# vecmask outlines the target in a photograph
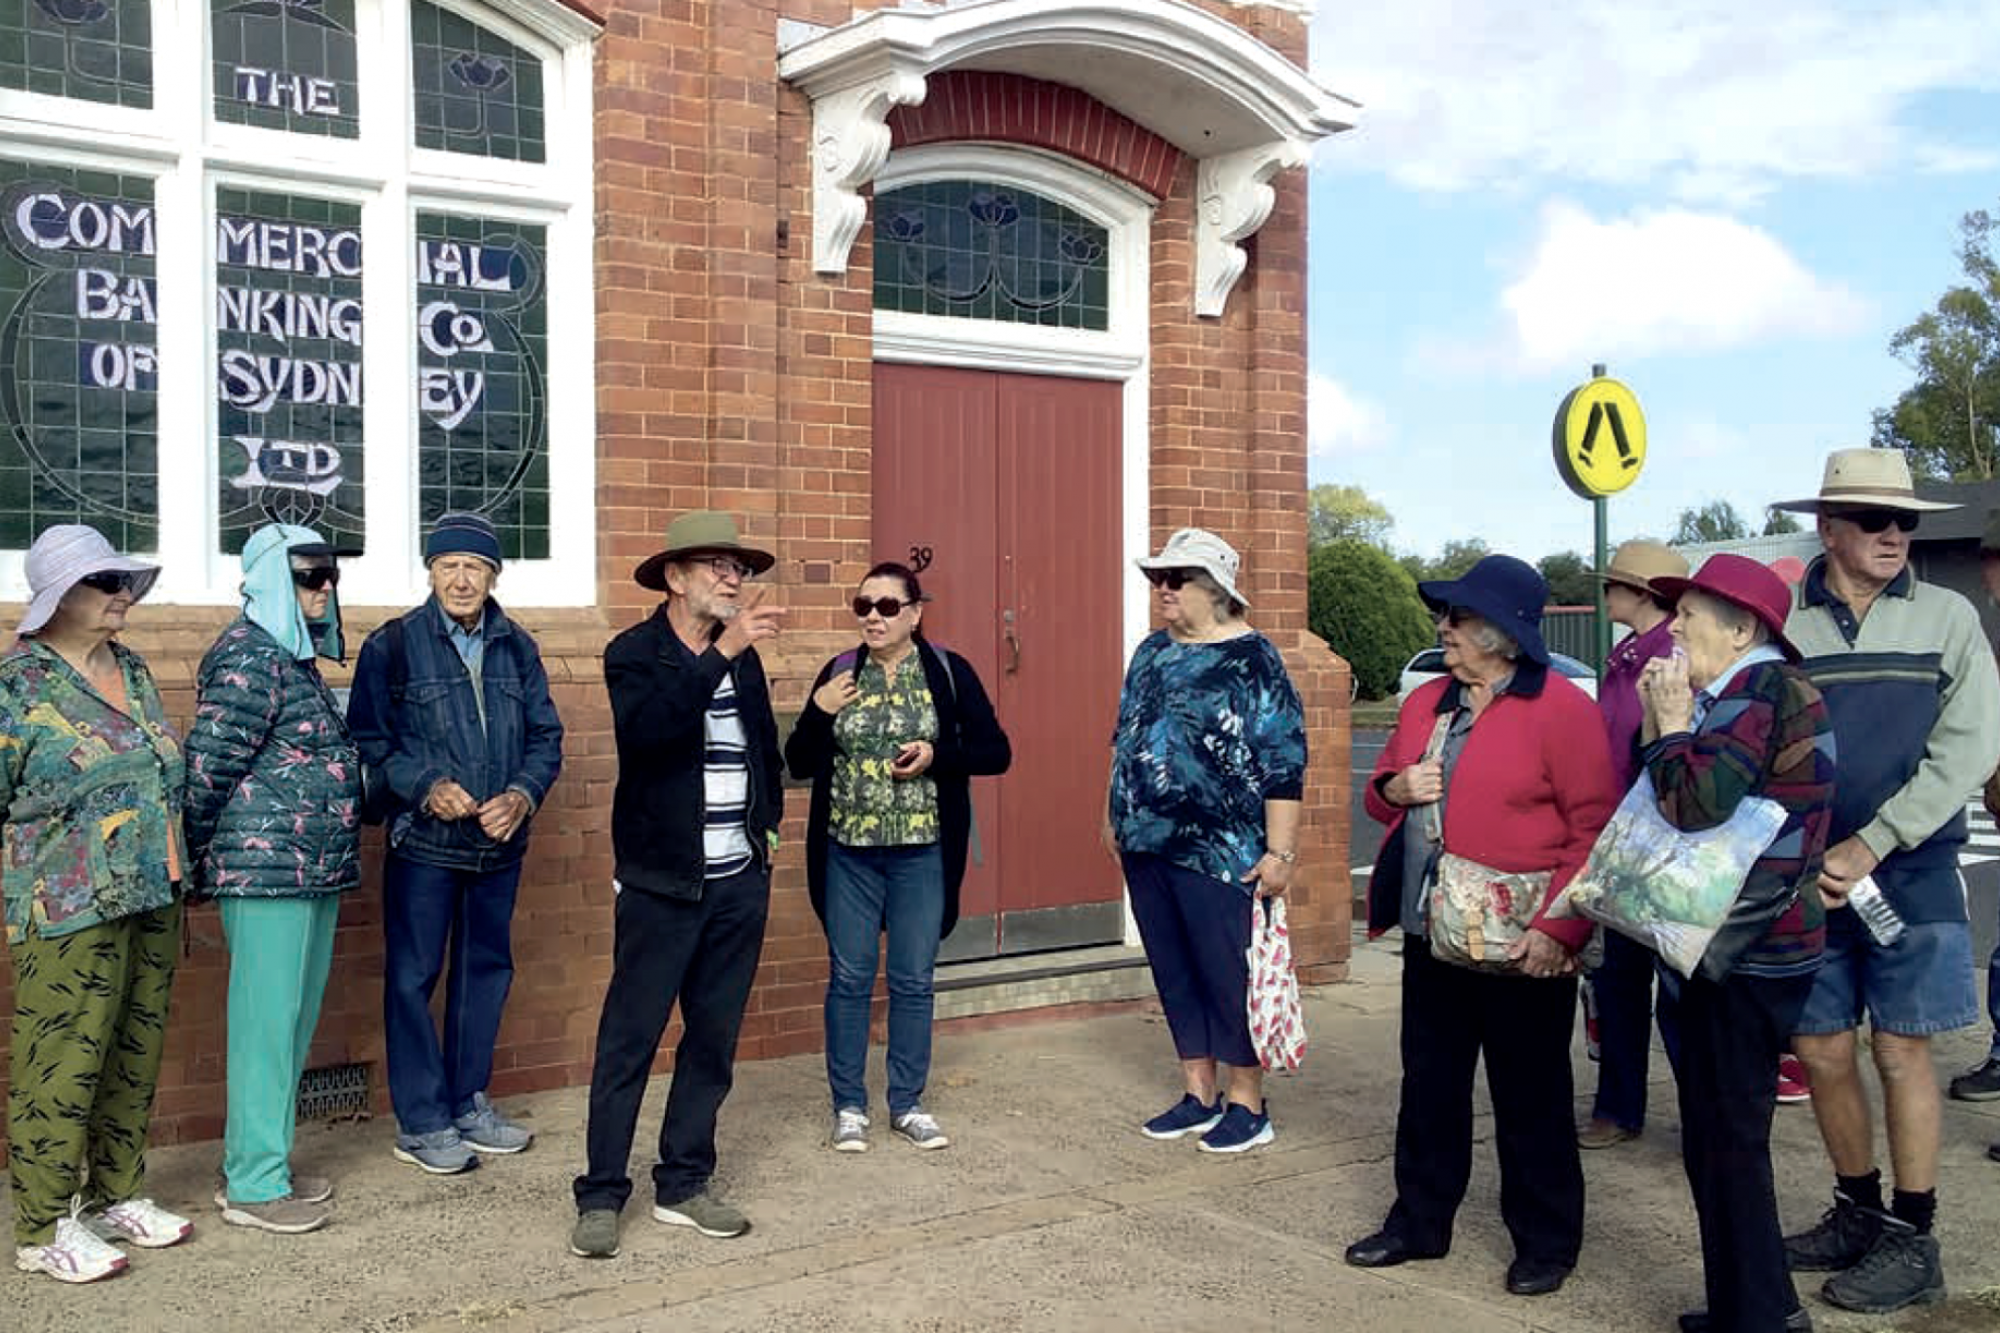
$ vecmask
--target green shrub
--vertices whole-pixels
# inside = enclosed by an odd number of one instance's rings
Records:
[[[1414,577],[1386,552],[1361,540],[1345,539],[1313,548],[1309,560],[1309,627],[1351,664],[1361,699],[1376,699],[1394,695],[1402,668],[1411,656],[1435,642],[1435,626],[1417,593]]]

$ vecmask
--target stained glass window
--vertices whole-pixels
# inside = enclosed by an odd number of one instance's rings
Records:
[[[355,28],[355,0],[210,0],[215,120],[222,122],[257,126],[303,134],[352,139],[359,136],[359,98]]]
[[[294,195],[218,187],[216,201],[217,367],[220,549],[235,554],[249,533],[269,520],[314,525],[339,545],[363,547],[362,247],[360,206]]]
[[[416,146],[538,164],[545,160],[543,79],[540,59],[460,15],[424,0],[413,0],[411,17]]]
[[[1054,201],[1012,186],[960,180],[913,185],[877,195],[874,204],[874,305],[879,310],[1093,330],[1109,328],[1108,230]]]
[[[507,559],[545,558],[549,555],[550,461],[548,456],[546,226],[419,212],[415,254],[418,357],[419,520],[425,526],[447,510],[482,512],[495,524]]]
[[[146,109],[152,105],[151,0],[0,0],[0,86],[44,95]]]

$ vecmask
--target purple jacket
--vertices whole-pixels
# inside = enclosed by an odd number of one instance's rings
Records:
[[[1671,616],[1643,634],[1630,634],[1611,649],[1598,688],[1598,702],[1607,730],[1615,779],[1621,795],[1630,789],[1640,770],[1638,738],[1643,718],[1643,707],[1636,688],[1646,662],[1672,654]]]

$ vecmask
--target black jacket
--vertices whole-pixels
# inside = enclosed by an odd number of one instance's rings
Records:
[[[698,656],[687,648],[668,622],[664,602],[651,617],[618,635],[605,650],[605,676],[612,707],[619,768],[612,813],[615,873],[621,886],[684,899],[700,899],[705,877],[704,827],[706,814],[704,717],[712,695],[726,673],[733,676],[738,709],[746,736],[749,792],[746,828],[755,855],[768,869],[771,839],[782,818],[781,762],[765,674],[755,649],[747,649],[732,661],[712,646]]]
[[[917,639],[916,645],[940,727],[929,772],[937,787],[945,895],[940,937],[950,934],[957,921],[971,825],[970,777],[1005,774],[1011,763],[1011,745],[973,668],[962,657]],[[809,889],[813,908],[825,922],[825,873],[830,812],[830,788],[835,748],[832,716],[818,708],[810,696],[786,746],[786,762],[794,778],[813,782],[807,838]],[[836,656],[823,667],[813,683],[813,693],[838,671],[858,671],[862,654],[858,648]]]

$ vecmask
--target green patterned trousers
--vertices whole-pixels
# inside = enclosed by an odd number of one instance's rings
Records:
[[[76,1194],[88,1190],[86,1204],[93,1207],[137,1196],[143,1188],[148,1128],[164,1047],[171,991],[182,929],[182,906],[177,902],[163,908],[118,919],[53,939],[26,939],[12,946],[14,992],[8,1113],[15,1237],[19,1246],[45,1244]]]

